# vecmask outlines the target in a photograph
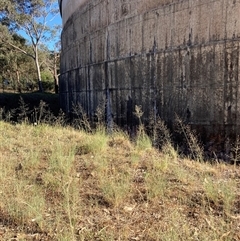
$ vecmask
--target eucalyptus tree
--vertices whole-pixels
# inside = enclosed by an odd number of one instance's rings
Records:
[[[0,79],[3,85],[3,90],[7,82],[8,88],[12,88],[15,90],[21,91],[24,83],[23,82],[25,79],[25,82],[32,82],[37,79],[33,60],[31,57],[27,56],[21,51],[18,50],[10,45],[13,45],[22,50],[26,51],[30,51],[31,47],[27,43],[26,39],[24,38],[9,27],[9,24],[5,22],[0,19],[0,33],[1,31],[0,40]]]
[[[1,0],[5,4],[0,4],[1,16],[2,19],[6,19],[9,21],[9,25],[15,29],[23,36],[29,41],[29,45],[32,48],[24,49],[22,48],[9,39],[1,39],[2,43],[4,43],[10,46],[14,49],[28,56],[34,60],[38,82],[39,90],[41,92],[43,91],[41,75],[40,63],[39,56],[39,46],[42,44],[46,44],[52,37],[56,29],[49,26],[49,22],[58,13],[58,9],[57,0]]]

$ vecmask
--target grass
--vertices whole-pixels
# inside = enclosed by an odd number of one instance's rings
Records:
[[[130,141],[127,135],[119,130],[108,136],[103,128],[90,132],[82,130],[76,130],[70,127],[52,126],[44,124],[30,125],[23,123],[13,125],[0,120],[0,240],[10,240],[14,238],[18,240],[64,240],[68,241],[81,240],[144,240],[202,240],[207,241],[218,240],[229,241],[240,240],[240,166],[221,163],[213,164],[195,161],[185,158],[180,158],[169,141],[160,151],[152,147],[151,139],[142,130],[134,141]]]
[[[202,150],[193,132],[178,117],[176,122],[179,131],[190,150],[188,158],[180,156],[172,143],[170,133],[161,118],[155,119],[149,129],[153,129],[151,137],[147,134],[141,120],[142,114],[141,107],[136,106],[134,113],[139,121],[139,127],[134,139],[130,140],[128,135],[117,129],[112,130],[110,136],[102,123],[101,109],[98,114],[100,121],[96,129],[92,129],[87,117],[80,106],[76,107],[75,114],[84,118],[75,120],[73,124],[74,128],[66,125],[66,118],[63,113],[56,118],[48,109],[48,105],[41,99],[38,105],[34,106],[34,112],[31,112],[31,106],[24,98],[19,96],[18,106],[15,113],[5,110],[3,116],[6,122],[0,120],[0,240],[64,240],[68,241],[89,240],[217,240],[240,240],[240,234],[240,170],[237,164],[239,147],[237,142],[233,156],[235,165],[229,165],[222,163],[204,163]],[[13,122],[11,114],[14,114],[18,122]],[[29,121],[29,112],[33,115]],[[191,160],[192,156],[196,161]]]

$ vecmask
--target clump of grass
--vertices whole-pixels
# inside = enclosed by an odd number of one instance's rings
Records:
[[[79,153],[89,153],[96,154],[105,150],[107,146],[109,138],[104,129],[98,129],[92,134],[87,135],[84,144],[77,145],[77,149]]]
[[[5,203],[4,209],[9,215],[9,219],[23,226],[26,221],[30,226],[32,228],[34,228],[36,222],[41,230],[43,227],[43,216],[45,208],[46,203],[41,189],[34,185],[30,185],[24,180],[16,180],[15,181],[13,177],[7,184],[8,189],[7,193],[6,190],[2,195],[1,204],[6,197],[8,201],[3,203]],[[4,188],[1,190],[5,190]]]
[[[79,102],[78,104],[74,105],[73,103],[72,111],[74,118],[73,116],[73,121],[72,125],[76,128],[79,129],[86,130],[86,131],[91,133],[92,131],[92,130],[89,118],[88,117],[82,106],[81,106]]]
[[[176,131],[181,134],[182,134],[186,144],[190,153],[190,158],[192,158],[195,160],[199,161],[203,161],[204,157],[203,153],[203,149],[198,139],[194,130],[191,130],[190,126],[185,124],[177,114],[175,119],[176,125]]]
[[[231,180],[227,182],[224,180],[218,182],[214,182],[209,176],[209,178],[205,178],[204,183],[204,189],[209,205],[212,203],[218,207],[222,208],[226,213],[230,213],[236,198],[236,193],[237,187],[236,182]]]
[[[165,123],[160,117],[159,115],[156,116],[152,113],[150,113],[148,127],[150,134],[151,138],[153,142],[154,147],[161,149],[165,146],[171,146],[172,144],[172,138],[170,132]]]
[[[136,105],[134,115],[138,118],[139,122],[139,125],[136,137],[136,146],[138,150],[143,150],[152,148],[152,142],[149,136],[146,134],[144,125],[143,124],[141,118],[143,114],[143,112],[141,108],[141,106]]]
[[[145,131],[140,128],[137,134],[136,141],[136,146],[139,151],[145,150],[147,149],[151,149],[152,147],[152,143],[150,138],[145,132]]]
[[[29,122],[36,124],[38,124],[42,123],[51,124],[56,122],[57,119],[59,123],[60,118],[62,121],[62,119],[63,115],[59,115],[59,119],[52,114],[47,103],[41,100],[40,101],[39,106],[34,108],[34,109],[31,113],[31,119],[28,119]],[[62,125],[65,122],[61,122]]]
[[[53,150],[51,154],[49,156],[48,166],[49,170],[54,172],[56,171],[62,173],[65,177],[66,175],[68,176],[71,170],[73,164],[75,152],[75,145],[74,143],[72,147],[71,145],[62,146],[60,142],[59,141],[55,141],[57,142],[53,144]]]
[[[130,175],[127,173],[121,174],[123,173],[114,173],[113,172],[111,176],[100,176],[105,173],[100,173],[99,178],[99,187],[101,190],[105,199],[111,204],[118,208],[119,205],[123,205],[129,194],[131,189],[130,179]]]
[[[148,172],[146,173],[145,180],[147,191],[147,196],[148,200],[153,200],[156,198],[163,198],[164,196],[165,190],[167,186],[167,183],[165,177],[162,173],[161,168],[162,170],[162,166],[160,165],[156,166],[154,166],[154,168]]]
[[[97,126],[105,126],[106,122],[105,117],[105,112],[106,104],[107,100],[105,98],[101,100],[98,105],[96,109],[96,113],[95,114],[96,118]]]

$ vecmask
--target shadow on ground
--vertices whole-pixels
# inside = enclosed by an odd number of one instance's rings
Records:
[[[45,102],[48,106],[51,112],[56,116],[58,115],[60,109],[59,100],[59,96],[58,94],[50,93],[45,92],[45,93],[36,92],[30,93],[8,93],[4,92],[6,93],[0,93],[0,108],[4,108],[6,112],[7,111],[19,108],[20,102],[20,98],[21,96],[25,104],[27,104],[30,110],[35,108],[39,106],[40,102],[41,101]]]

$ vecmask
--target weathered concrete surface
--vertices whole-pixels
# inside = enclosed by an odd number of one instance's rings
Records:
[[[132,123],[133,119],[134,105],[141,105],[146,120],[151,112],[158,114],[166,121],[174,120],[175,113],[188,120],[191,124],[202,127],[209,132],[220,132],[226,134],[240,132],[240,85],[240,53],[239,49],[240,41],[240,0],[106,0],[88,0],[81,4],[71,16],[66,17],[62,35],[62,49],[60,86],[61,104],[65,111],[71,111],[72,103],[81,103],[89,115],[93,115],[100,101],[108,99],[109,109],[115,121],[122,124]]]
[[[63,26],[66,22],[76,10],[78,8],[88,1],[89,0],[58,0],[58,2],[60,7],[62,18],[62,20]]]

